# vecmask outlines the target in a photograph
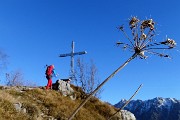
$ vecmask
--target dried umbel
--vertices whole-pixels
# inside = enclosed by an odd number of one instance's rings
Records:
[[[137,17],[132,17],[132,18],[129,23],[130,28],[132,29],[136,27],[136,23],[139,22],[139,19],[135,18]]]
[[[147,35],[144,33],[142,33],[141,36],[142,37],[139,39],[144,40],[147,38]]]
[[[96,89],[90,93],[87,97],[73,112],[68,119],[68,120],[72,120],[73,118],[77,113],[90,98],[108,81],[116,74],[121,70],[131,61],[138,56],[142,59],[146,59],[148,56],[144,54],[148,53],[157,55],[161,57],[168,57],[169,59],[169,55],[165,55],[158,52],[152,50],[163,49],[171,49],[175,47],[176,43],[174,40],[170,39],[168,39],[162,42],[156,42],[153,38],[155,35],[154,28],[155,30],[155,23],[152,19],[140,21],[137,17],[133,17],[130,19],[129,26],[132,32],[132,38],[129,37],[124,30],[124,28],[125,27],[121,26],[117,28],[122,31],[129,41],[130,42],[129,44],[121,42],[117,42],[117,46],[122,46],[124,50],[125,49],[129,49],[129,50],[134,52],[132,56],[128,59],[120,66],[107,77],[102,83],[98,85]]]
[[[129,50],[134,52],[138,56],[143,59],[145,59],[149,56],[145,55],[146,53],[153,54],[157,55],[161,57],[166,57],[170,58],[169,55],[164,54],[160,53],[159,54],[159,50],[163,49],[171,49],[176,47],[176,43],[175,40],[169,38],[164,41],[160,42],[155,41],[154,38],[156,34],[155,33],[155,23],[153,20],[153,19],[144,20],[140,21],[137,17],[133,17],[130,19],[129,26],[132,33],[132,35],[130,38],[129,35],[124,31],[124,27],[122,26],[118,27],[124,34],[127,39],[128,39],[130,43],[129,44],[121,42],[117,42],[118,47],[119,46],[123,46],[123,48],[129,49]]]
[[[176,45],[176,44],[175,40],[169,38],[165,41],[160,43],[162,44],[169,45],[170,48],[174,48]]]
[[[154,28],[155,22],[151,19],[147,20],[142,21],[141,25],[141,29],[150,28],[150,30],[154,30]]]

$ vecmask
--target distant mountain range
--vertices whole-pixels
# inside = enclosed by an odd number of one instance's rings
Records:
[[[137,120],[180,120],[180,100],[178,100],[174,98],[168,98],[156,97],[156,98],[148,100],[143,101],[141,100],[132,100],[124,109],[129,111],[133,113],[135,116]],[[127,100],[123,99],[121,101],[114,105],[115,107],[120,108],[124,105]]]

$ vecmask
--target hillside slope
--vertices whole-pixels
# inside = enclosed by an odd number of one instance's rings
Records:
[[[0,89],[0,120],[63,120],[67,119],[82,101],[82,98],[80,92],[82,91],[77,91],[77,87],[74,87],[77,96],[76,100],[72,100],[68,97],[62,96],[58,91],[52,90],[46,90],[43,88],[37,88],[15,87],[7,87],[1,86]],[[106,103],[102,102],[96,98],[92,98],[91,100],[86,103],[82,109],[78,112],[73,120],[104,120],[111,116],[115,111],[116,111],[114,107]],[[121,120],[121,116],[119,114],[112,119],[113,120]]]

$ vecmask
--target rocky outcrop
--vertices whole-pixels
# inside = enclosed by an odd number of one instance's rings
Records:
[[[57,82],[53,84],[53,89],[59,91],[62,95],[67,96],[68,96],[73,100],[77,99],[76,98],[76,96],[73,89],[71,87],[69,82],[64,80],[58,79],[60,80],[55,81]]]
[[[118,119],[119,120],[136,120],[135,116],[134,115],[134,114],[126,110],[122,110],[116,114]]]

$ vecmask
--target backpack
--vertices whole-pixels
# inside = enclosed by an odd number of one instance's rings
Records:
[[[51,65],[49,66],[47,66],[45,74],[48,76],[50,76],[52,74],[53,68]]]

